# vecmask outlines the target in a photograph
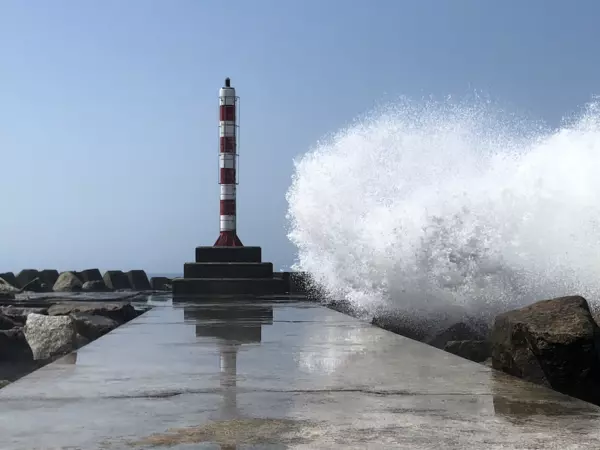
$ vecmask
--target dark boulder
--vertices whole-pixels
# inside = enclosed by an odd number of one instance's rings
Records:
[[[114,320],[102,315],[98,315],[85,313],[73,313],[69,316],[75,321],[76,328],[78,333],[90,341],[92,341],[106,334],[119,326],[119,323]]]
[[[128,276],[124,272],[120,271],[108,271],[104,273],[103,279],[107,287],[112,290],[131,290],[131,285]]]
[[[52,287],[56,282],[59,276],[59,272],[57,270],[51,269],[47,269],[39,272],[39,277],[40,281],[46,285]]]
[[[8,330],[0,330],[0,362],[9,361],[33,361],[33,353],[25,337],[23,330],[20,328],[15,328]]]
[[[20,324],[11,318],[3,314],[0,314],[0,330],[10,330],[10,329],[18,327],[22,325]]]
[[[151,286],[149,280],[145,271],[141,270],[131,270],[126,273],[128,278],[131,289],[138,291],[147,291],[151,290]]]
[[[139,315],[133,306],[129,303],[121,303],[117,302],[113,303],[85,302],[69,302],[67,303],[58,303],[51,306],[48,310],[49,316],[70,315],[79,313],[81,314],[98,315],[110,318],[120,324],[130,321]]]
[[[171,285],[172,281],[170,278],[166,277],[152,277],[150,280],[151,288],[152,290],[159,291],[170,291],[171,289]]]
[[[327,307],[335,311],[354,317],[358,317],[361,311],[355,307],[352,303],[346,300],[342,299],[343,300],[331,300],[324,304],[327,306]]]
[[[540,301],[526,307],[501,314],[496,317],[491,334],[492,358],[493,368],[538,384],[550,387],[558,391],[600,405],[600,329],[592,317],[587,301],[582,296],[570,296]]]
[[[109,290],[106,285],[102,279],[99,280],[87,281],[83,283],[82,287],[82,291],[89,292],[104,292]]]
[[[453,354],[478,363],[486,361],[491,356],[491,350],[489,342],[484,340],[463,340],[461,341],[450,341],[445,344],[444,350]]]
[[[15,287],[23,288],[37,278],[39,278],[39,271],[34,269],[24,269],[19,272],[16,277],[16,283]]]
[[[78,277],[82,282],[83,283],[95,281],[103,281],[103,279],[99,269],[87,269],[76,273]]]
[[[53,290],[56,292],[75,292],[80,291],[82,287],[82,283],[75,273],[70,271],[61,273],[53,286]]]
[[[485,325],[466,322],[458,322],[437,333],[432,337],[425,340],[426,343],[432,346],[443,350],[447,343],[451,341],[481,341],[487,339],[488,329]]]
[[[26,307],[14,306],[10,306],[6,306],[0,307],[0,314],[5,316],[20,324],[25,324],[28,314],[33,313],[45,315],[49,312],[47,307]]]
[[[17,280],[13,272],[7,272],[5,273],[0,273],[0,279],[2,279],[8,284],[16,288],[18,288],[19,287],[17,281]]]
[[[426,338],[429,327],[423,320],[416,317],[412,317],[397,313],[390,313],[383,315],[374,317],[371,322],[371,324],[386,330],[406,337],[414,340],[421,341]]]

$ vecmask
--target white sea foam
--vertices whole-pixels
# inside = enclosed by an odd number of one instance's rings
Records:
[[[471,311],[495,311],[541,299],[568,294],[582,294],[592,303],[600,298],[600,106],[592,102],[580,116],[555,131],[511,116],[482,101],[470,105],[431,101],[422,103],[404,100],[393,106],[385,107],[320,143],[298,160],[288,194],[289,239],[298,247],[296,269],[310,272],[332,297],[344,298],[363,308],[379,307],[428,312],[458,305]]]

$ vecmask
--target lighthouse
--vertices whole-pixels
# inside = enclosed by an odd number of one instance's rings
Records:
[[[195,247],[195,261],[184,263],[183,277],[173,279],[171,283],[173,296],[173,300],[199,296],[248,296],[275,295],[289,293],[291,284],[289,274],[274,274],[272,262],[262,262],[262,250],[260,246],[244,246],[237,235],[236,193],[238,181],[237,172],[239,134],[239,100],[229,78],[225,78],[224,86],[219,90],[219,179],[220,203],[219,214],[220,234],[214,245]],[[223,350],[225,354],[222,364],[224,372],[230,372],[235,365],[235,347],[228,347]]]
[[[214,245],[216,247],[242,247],[243,245],[237,234],[236,206],[237,174],[237,140],[239,128],[237,120],[238,98],[229,78],[225,78],[225,85],[219,90],[219,174],[220,196],[220,234]]]

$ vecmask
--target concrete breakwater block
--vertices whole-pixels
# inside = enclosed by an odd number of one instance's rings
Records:
[[[131,289],[131,285],[128,276],[123,272],[119,270],[113,271],[108,271],[104,273],[103,279],[106,285],[109,289],[116,290]]]
[[[4,273],[0,273],[0,278],[7,282],[10,286],[17,287],[17,281],[15,276],[13,272],[8,272]]]
[[[82,271],[76,272],[77,275],[80,280],[84,283],[92,281],[102,281],[103,279],[100,271],[96,268],[92,269],[87,269]]]
[[[262,254],[261,247],[212,247],[202,246],[195,249],[196,263],[216,262],[253,262],[257,263],[262,262]]]
[[[39,272],[39,278],[41,282],[46,284],[49,287],[53,287],[56,282],[59,276],[59,272],[57,270],[51,269],[46,269]]]
[[[150,282],[152,290],[159,291],[165,290],[166,291],[171,290],[171,287],[172,279],[171,279],[167,277],[151,277]]]
[[[131,289],[139,291],[151,290],[151,286],[147,275],[144,270],[131,270],[126,273],[127,278],[128,278]]]
[[[273,267],[272,263],[266,262],[262,263],[246,262],[228,262],[224,263],[218,262],[213,262],[209,263],[188,263],[184,264],[184,278],[271,278],[273,275]]]
[[[35,279],[39,277],[39,271],[35,269],[24,269],[17,274],[16,279],[17,285],[14,287],[22,288],[24,287]]]

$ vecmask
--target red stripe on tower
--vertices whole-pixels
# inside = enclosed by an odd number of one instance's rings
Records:
[[[236,149],[236,144],[235,137],[220,137],[220,152],[223,153],[235,153]]]
[[[214,246],[243,246],[237,235],[236,226],[237,222],[236,211],[236,189],[237,185],[236,172],[237,146],[237,133],[238,129],[236,109],[238,100],[235,90],[230,84],[230,78],[225,79],[225,86],[220,89],[219,94],[219,171],[220,197],[220,234]]]

